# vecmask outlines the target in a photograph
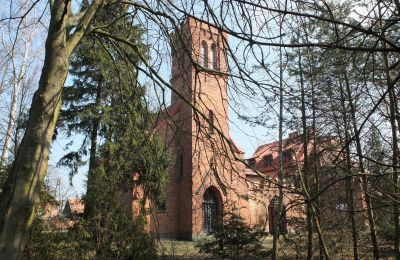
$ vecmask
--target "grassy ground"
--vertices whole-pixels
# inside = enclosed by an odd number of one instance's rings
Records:
[[[194,259],[192,260],[209,259],[219,260],[223,258],[201,253],[195,248],[196,242],[192,241],[183,241],[164,239],[162,239],[157,242],[159,254],[162,259],[174,259],[185,260]],[[281,243],[280,259],[305,259],[306,254],[305,250],[301,249],[297,252],[293,246],[288,246],[282,239]],[[341,250],[334,251],[330,251],[331,257],[333,259],[353,259],[351,247],[345,247]],[[385,249],[381,248],[381,253],[382,259],[394,259],[392,250],[390,247]],[[363,259],[372,259],[372,252],[371,248],[367,249],[366,247],[360,250],[360,257]],[[268,236],[263,240],[263,244],[266,250],[272,250],[272,236]],[[315,253],[315,259],[317,259],[318,253]]]
[[[218,260],[223,258],[213,256],[208,254],[200,253],[196,247],[195,248],[196,242],[192,241],[182,241],[174,240],[162,239],[158,241],[158,248],[159,254],[162,259],[191,259],[195,260],[206,259],[211,259]],[[272,250],[272,237],[268,236],[263,240],[263,244],[266,250]]]
[[[164,259],[219,259],[213,257],[209,255],[200,253],[196,247],[195,249],[195,242],[191,241],[184,241],[172,240],[162,239],[158,241],[158,247],[159,255]]]

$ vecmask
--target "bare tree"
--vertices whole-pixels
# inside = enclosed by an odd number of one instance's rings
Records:
[[[25,100],[29,98],[30,82],[36,80],[36,70],[39,60],[41,41],[37,40],[40,35],[42,27],[38,22],[38,10],[34,9],[20,21],[14,20],[8,20],[2,21],[3,28],[2,37],[0,40],[0,44],[2,47],[2,60],[4,68],[2,76],[3,82],[3,87],[7,89],[8,95],[3,98],[5,104],[9,103],[9,107],[6,109],[7,113],[5,121],[6,126],[0,163],[3,168],[8,162],[12,141],[15,137],[16,126],[16,122],[19,113],[24,113],[18,109],[24,106]],[[16,15],[25,13],[32,6],[28,3],[20,1],[15,1],[11,11]]]
[[[334,11],[340,7],[329,1],[315,1],[301,2],[309,8],[300,8],[297,1],[286,1],[284,5],[279,1],[224,1],[220,2],[198,1],[189,3],[185,1],[125,1],[132,11],[136,20],[147,28],[147,40],[153,43],[149,54],[154,56],[149,62],[132,42],[105,30],[106,26],[98,28],[91,27],[91,22],[97,11],[105,5],[114,3],[110,0],[94,0],[79,13],[74,14],[71,1],[49,0],[50,16],[44,64],[37,91],[33,98],[26,132],[12,166],[10,176],[1,195],[0,217],[1,241],[0,246],[3,257],[18,258],[24,245],[33,215],[33,206],[40,184],[45,176],[49,151],[61,103],[61,92],[68,73],[69,60],[73,51],[83,37],[90,33],[107,37],[111,41],[128,46],[137,52],[144,65],[136,69],[142,73],[158,88],[169,89],[190,106],[198,117],[207,120],[207,116],[198,108],[202,101],[188,102],[162,73],[168,44],[173,42],[170,31],[178,28],[181,21],[188,17],[193,17],[204,23],[213,24],[222,33],[229,35],[230,39],[221,39],[227,47],[226,54],[230,62],[228,71],[223,73],[231,78],[230,90],[233,94],[232,106],[245,100],[260,108],[260,114],[271,111],[274,117],[270,120],[257,115],[243,115],[243,117],[274,130],[278,124],[279,139],[283,140],[284,112],[290,105],[284,97],[290,96],[305,103],[306,99],[298,95],[291,95],[291,79],[283,80],[287,76],[282,70],[282,60],[286,54],[283,50],[303,48],[319,50],[315,59],[319,65],[325,66],[324,58],[332,62],[337,50],[349,54],[346,58],[330,68],[336,68],[335,72],[324,71],[326,81],[313,83],[313,99],[313,113],[319,112],[313,119],[324,118],[324,122],[313,122],[313,128],[320,123],[325,134],[330,134],[340,121],[332,119],[336,116],[325,106],[316,107],[315,99],[329,100],[324,91],[342,79],[344,109],[350,113],[345,129],[345,137],[341,147],[332,156],[337,167],[344,153],[353,155],[347,159],[348,167],[356,158],[360,172],[347,174],[344,178],[362,177],[370,226],[370,232],[375,258],[380,257],[372,207],[369,201],[368,178],[369,173],[364,169],[363,136],[370,120],[380,112],[381,105],[390,94],[392,107],[391,119],[396,118],[395,88],[400,78],[398,73],[400,45],[394,32],[398,32],[397,15],[400,3],[387,3],[386,15],[377,17],[388,22],[383,26],[390,34],[381,34],[371,13],[377,8],[376,3],[372,1],[366,5],[366,13],[355,18],[348,16],[343,18]],[[387,52],[391,58],[388,68],[391,73],[391,80],[386,89],[375,96],[361,94],[357,97],[368,98],[368,104],[356,107],[352,89],[346,89],[345,73],[352,57],[359,54],[367,65],[369,57]],[[320,240],[320,245],[325,257],[329,258],[328,250],[323,241],[323,231],[319,225],[319,216],[314,207],[315,197],[322,198],[328,189],[340,181],[336,179],[324,184],[315,195],[309,193],[308,181],[309,173],[309,158],[307,158],[305,186],[295,191],[301,194],[308,208],[309,222],[308,257],[312,258],[312,224],[314,224]],[[393,186],[392,207],[398,206],[398,177],[396,172],[398,161],[393,160]],[[359,72],[355,86],[363,85],[362,90],[366,91],[365,85],[374,86],[376,81]],[[298,24],[301,19],[312,24],[319,24],[313,37]],[[289,189],[284,183],[283,171],[280,166],[279,182],[260,176],[280,189]],[[189,62],[199,71],[215,72],[189,58]],[[357,237],[353,229],[354,257],[357,258]],[[294,30],[302,41],[293,42],[289,36]],[[277,257],[279,231],[274,240],[274,256]],[[220,139],[229,142],[229,137],[218,132]],[[282,213],[283,202],[281,190],[279,208]],[[356,6],[344,6],[356,14]],[[398,156],[397,148],[392,146],[394,158]],[[279,60],[278,70],[270,65]],[[232,147],[227,146],[226,152],[233,154]],[[395,209],[394,223],[399,220]],[[303,133],[307,124],[303,119]],[[272,50],[281,50],[278,56]],[[9,17],[9,19],[23,19],[20,17]],[[257,68],[262,68],[263,76]],[[279,152],[282,158],[282,146]],[[349,211],[358,211],[350,207]],[[244,161],[237,157],[233,159]]]

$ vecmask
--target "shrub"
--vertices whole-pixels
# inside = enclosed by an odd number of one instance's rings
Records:
[[[251,227],[245,224],[242,217],[234,213],[228,213],[228,219],[220,229],[210,234],[209,239],[200,240],[196,246],[203,253],[207,253],[223,257],[228,257],[232,259],[239,259],[240,257],[261,258],[266,257],[266,251],[262,245],[262,240],[266,233],[255,227]]]

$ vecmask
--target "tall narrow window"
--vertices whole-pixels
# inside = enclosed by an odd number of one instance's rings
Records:
[[[180,153],[179,164],[179,170],[180,178],[184,177],[183,176],[183,167],[184,169],[183,160],[183,152]]]
[[[201,64],[203,67],[207,67],[208,65],[207,59],[208,57],[208,52],[207,48],[208,50],[207,44],[204,40],[201,45]]]
[[[203,196],[203,229],[205,233],[210,233],[218,229],[218,227],[222,222],[222,216],[220,208],[221,204],[220,204],[215,190],[210,187],[205,191],[205,192]]]
[[[214,114],[212,110],[209,110],[208,118],[209,120],[209,129],[208,129],[210,134],[213,134],[214,132]]]
[[[215,44],[212,44],[211,46],[210,55],[210,59],[212,66],[213,69],[218,70],[218,61],[217,48]]]

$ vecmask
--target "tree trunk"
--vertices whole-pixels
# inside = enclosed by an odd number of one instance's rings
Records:
[[[358,241],[356,223],[354,204],[353,183],[353,177],[347,177],[346,180],[346,194],[349,214],[351,221],[352,236],[353,248],[353,259],[358,260],[359,259],[358,248]],[[350,138],[348,117],[345,103],[345,99],[343,87],[341,82],[339,82],[340,88],[340,96],[342,108],[343,121],[344,125],[344,144],[346,145],[345,149],[346,155],[346,168],[349,174],[352,174],[351,169],[352,171],[352,164],[350,156]]]
[[[283,147],[282,143],[283,137],[283,67],[282,48],[279,48],[279,65],[280,63],[279,72],[280,77],[279,82],[279,127],[278,131],[279,139],[279,155],[278,178],[279,191],[278,202],[278,213],[279,219],[278,223],[273,223],[275,224],[273,232],[273,239],[272,260],[278,260],[278,252],[279,248],[278,247],[280,232],[280,224],[284,207],[283,202],[283,186],[284,182],[283,167],[283,153],[282,151]]]
[[[89,24],[102,1],[94,1],[81,18],[73,34],[67,40],[69,24],[71,16],[71,1],[55,0],[51,7],[51,16],[48,35],[46,40],[44,64],[39,82],[39,86],[33,97],[29,117],[27,128],[10,171],[10,175],[7,180],[1,195],[0,216],[0,229],[1,233],[0,254],[0,259],[20,259],[34,218],[34,204],[37,198],[38,192],[46,174],[50,146],[61,105],[61,92],[68,72],[69,60],[72,52],[87,30]]]
[[[100,125],[100,120],[96,114],[96,118],[92,122],[91,142],[90,153],[89,164],[88,175],[86,195],[85,206],[85,213],[84,211],[85,218],[88,218],[92,213],[91,197],[93,193],[93,186],[95,182],[95,171],[94,171],[96,163],[97,144],[98,132]],[[95,102],[96,110],[100,106],[101,94],[101,84],[98,85],[96,92],[96,98]]]
[[[11,142],[15,126],[15,117],[17,108],[17,104],[19,92],[19,83],[15,81],[12,93],[10,108],[8,119],[7,129],[1,156],[0,163],[0,167],[5,167],[7,164]]]
[[[363,161],[363,156],[360,137],[360,132],[357,125],[355,110],[355,106],[353,102],[353,99],[348,78],[346,72],[344,74],[345,79],[345,83],[347,91],[349,106],[350,104],[350,114],[354,133],[355,137],[356,148],[358,159],[359,169],[362,175],[361,178],[362,182],[362,186],[368,219],[370,232],[371,242],[372,243],[374,259],[379,259],[379,250],[377,238],[375,225],[374,214],[372,207],[371,198],[368,192],[368,180],[365,174],[366,174]]]
[[[383,53],[387,85],[389,89],[389,115],[391,128],[392,140],[392,168],[393,172],[392,176],[393,186],[393,199],[394,197],[393,206],[393,219],[395,230],[394,239],[396,259],[400,259],[400,234],[399,211],[399,207],[397,203],[399,198],[398,177],[398,160],[399,156],[398,139],[398,127],[396,117],[397,112],[396,105],[397,101],[396,94],[394,88],[391,88],[392,84],[392,78],[390,74],[387,53]]]
[[[13,75],[13,88],[10,107],[9,117],[8,121],[6,134],[5,138],[1,157],[0,162],[0,167],[4,167],[7,163],[8,158],[10,149],[11,141],[15,127],[15,121],[17,110],[17,106],[19,94],[21,86],[21,81],[24,79],[28,64],[27,63],[29,55],[30,38],[25,44],[24,53],[23,59],[18,72],[17,71],[16,63],[14,53],[11,58],[12,59]]]
[[[303,170],[305,179],[304,184],[306,192],[305,193],[309,192],[310,182],[309,183],[310,177],[308,154],[308,139],[306,116],[305,97],[305,93],[303,77],[303,72],[301,60],[301,54],[299,49],[298,56],[299,54],[298,65],[300,78],[301,98],[301,112],[303,133],[302,137],[303,145],[303,151],[304,161]],[[307,198],[306,208],[307,214],[307,259],[313,259],[313,231],[311,205],[312,202]]]
[[[389,91],[389,115],[391,128],[392,140],[392,168],[393,172],[392,176],[393,186],[393,219],[395,230],[394,239],[396,259],[400,259],[400,230],[399,207],[397,203],[399,200],[398,171],[399,158],[398,135],[400,119],[398,108],[398,102],[395,90],[392,86],[393,85],[392,78],[390,71],[388,55],[386,52],[382,52],[385,69],[386,79],[386,84]],[[380,4],[378,4],[379,17],[382,17]],[[383,23],[381,18],[380,23],[380,27],[383,28]],[[397,0],[396,3],[398,8],[400,4]],[[386,43],[382,42],[383,47],[386,47]],[[384,31],[381,33],[384,34]],[[396,10],[399,12],[400,10]]]

